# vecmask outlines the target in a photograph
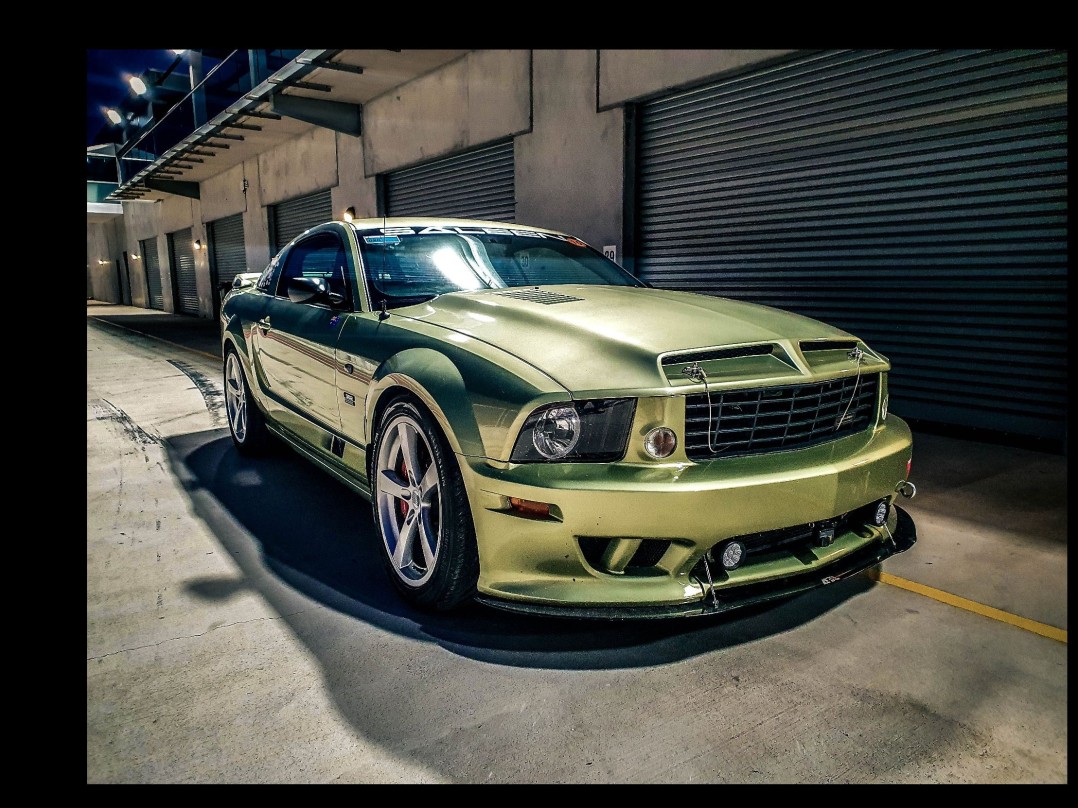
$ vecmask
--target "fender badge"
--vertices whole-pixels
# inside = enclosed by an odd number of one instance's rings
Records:
[[[334,326],[338,323],[340,319],[340,315],[334,315],[329,321],[329,326]]]
[[[354,395],[350,393],[344,391],[343,396],[346,404],[353,406],[355,406],[356,399]]]
[[[836,582],[840,580],[840,576],[828,576],[821,579],[821,584],[826,585]]]

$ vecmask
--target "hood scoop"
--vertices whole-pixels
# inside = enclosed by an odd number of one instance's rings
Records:
[[[582,301],[582,298],[555,292],[544,291],[537,288],[529,288],[495,293],[496,297],[505,297],[547,305],[552,305],[562,303]]]
[[[770,344],[744,346],[729,348],[714,348],[663,356],[660,363],[664,366],[678,364],[696,363],[715,360],[768,355],[774,353],[774,346]]]

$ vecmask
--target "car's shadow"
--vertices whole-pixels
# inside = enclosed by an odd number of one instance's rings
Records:
[[[400,634],[433,643],[468,658],[504,665],[556,669],[615,669],[663,664],[784,632],[810,621],[875,584],[863,574],[784,601],[717,616],[655,621],[596,621],[525,616],[472,604],[450,614],[431,614],[411,608],[394,592],[381,562],[368,502],[281,445],[256,461],[241,456],[233,447],[225,429],[168,438],[166,448],[174,471],[188,490],[197,513],[240,566],[244,578],[212,578],[186,582],[189,592],[210,599],[225,599],[248,587],[257,590],[284,618],[303,610],[294,590],[343,614]],[[309,612],[295,632],[323,660],[318,645],[325,633],[311,628]]]

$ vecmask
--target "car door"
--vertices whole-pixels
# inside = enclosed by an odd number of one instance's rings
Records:
[[[255,323],[255,351],[267,392],[283,406],[279,416],[282,424],[314,444],[319,442],[318,435],[311,431],[310,423],[339,433],[341,421],[336,388],[335,347],[342,328],[353,308],[353,299],[344,244],[335,232],[322,230],[292,245],[285,257],[274,295],[266,305],[264,316]],[[288,296],[289,280],[300,277],[324,279],[330,290],[343,296],[343,302],[335,305],[326,300],[304,303],[292,302]]]

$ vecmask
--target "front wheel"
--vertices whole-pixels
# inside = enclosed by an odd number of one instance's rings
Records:
[[[474,595],[479,571],[478,554],[466,490],[455,458],[431,416],[410,399],[400,399],[390,404],[382,416],[373,447],[372,498],[375,524],[380,535],[383,558],[396,589],[409,601],[420,607],[440,611],[450,610]]]
[[[269,438],[264,416],[252,397],[239,356],[234,348],[230,347],[226,350],[224,366],[224,379],[227,417],[232,440],[237,449],[244,454],[258,454],[266,448]]]

